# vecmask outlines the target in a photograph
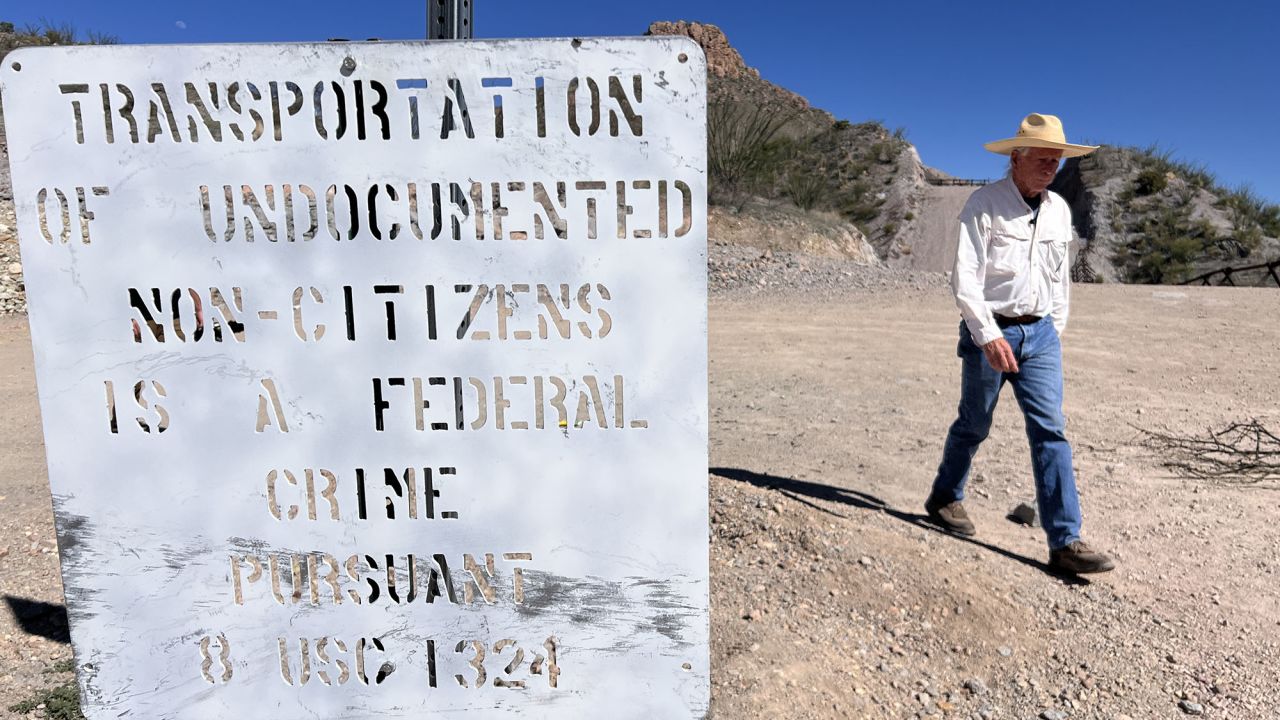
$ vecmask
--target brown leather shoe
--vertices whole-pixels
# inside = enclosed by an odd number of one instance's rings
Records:
[[[972,536],[976,534],[976,528],[962,505],[961,501],[941,502],[931,497],[925,503],[925,508],[929,518],[936,524],[948,531],[961,536]]]
[[[1114,569],[1115,565],[1114,561],[1104,554],[1094,550],[1082,541],[1076,541],[1062,548],[1050,551],[1050,566],[1055,569],[1074,574],[1081,574],[1105,572]]]

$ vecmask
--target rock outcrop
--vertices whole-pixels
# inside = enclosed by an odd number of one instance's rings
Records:
[[[776,250],[797,252],[809,255],[840,258],[866,265],[878,266],[882,264],[871,244],[858,228],[831,212],[806,212],[788,203],[775,201],[756,201],[735,212],[731,209],[715,207],[709,213],[709,236],[715,240],[770,251]]]
[[[706,56],[709,76],[735,78],[745,74],[759,78],[759,72],[747,66],[739,52],[731,46],[725,33],[718,27],[714,25],[685,21],[668,22],[662,21],[651,24],[645,35],[682,35],[691,38],[701,46]]]

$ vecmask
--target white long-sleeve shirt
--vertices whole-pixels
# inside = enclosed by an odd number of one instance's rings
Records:
[[[1059,336],[1064,332],[1067,320],[1070,283],[1068,249],[1072,236],[1070,207],[1062,197],[1050,191],[1043,192],[1038,213],[1033,213],[1010,177],[980,188],[971,195],[959,217],[959,239],[951,281],[957,304],[975,342],[982,345],[1003,336],[993,316],[1051,315]]]

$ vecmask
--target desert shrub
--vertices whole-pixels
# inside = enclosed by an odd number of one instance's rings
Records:
[[[1199,190],[1205,190],[1219,197],[1217,204],[1229,213],[1238,234],[1252,235],[1251,226],[1257,226],[1264,236],[1280,237],[1280,206],[1268,202],[1247,185],[1228,188],[1220,184],[1216,176],[1203,164],[1178,160],[1173,157],[1172,150],[1152,145],[1145,148],[1131,150],[1142,168],[1131,187],[1122,192],[1119,199],[1126,203],[1137,197],[1158,193],[1166,187],[1170,173],[1186,183],[1188,193],[1193,194]]]
[[[891,139],[873,143],[869,148],[868,155],[879,163],[888,165],[893,163],[901,148],[900,142]]]
[[[1213,226],[1206,221],[1192,221],[1190,205],[1181,204],[1162,207],[1136,220],[1129,229],[1132,237],[1126,248],[1124,263],[1130,281],[1138,283],[1175,283],[1186,279],[1194,261],[1205,258],[1206,249],[1217,245],[1219,239]]]
[[[1270,204],[1261,212],[1258,222],[1263,232],[1270,237],[1280,238],[1280,206],[1274,204]]]
[[[1202,164],[1177,162],[1174,172],[1179,175],[1190,185],[1198,189],[1209,190],[1217,186],[1217,178]]]
[[[1174,158],[1172,149],[1162,148],[1154,144],[1143,148],[1130,150],[1145,171],[1157,172],[1163,175],[1173,174],[1194,188],[1215,191],[1221,190],[1216,177],[1204,164],[1179,160]]]
[[[840,209],[841,213],[847,220],[861,228],[878,217],[878,210],[872,205],[854,201],[842,205]]]
[[[80,705],[80,699],[78,687],[74,679],[54,688],[40,691],[30,698],[9,706],[9,711],[23,715],[35,712],[39,708],[44,711],[42,717],[52,720],[85,720]]]
[[[819,171],[797,168],[793,168],[787,175],[784,188],[785,193],[796,206],[805,210],[810,210],[817,206],[823,199],[827,190],[827,182],[825,176]]]
[[[708,169],[713,202],[730,202],[740,205],[746,195],[757,190],[768,176],[776,176],[790,146],[779,137],[779,133],[792,117],[793,113],[762,105],[751,105],[727,101],[720,101],[709,104],[707,117],[708,155]]]
[[[1146,157],[1147,161],[1156,165],[1165,170],[1171,169],[1172,155],[1172,149],[1167,148],[1163,149],[1159,147],[1158,143],[1154,143],[1142,149],[1142,154]]]
[[[838,120],[834,123],[833,129],[838,132],[843,131],[850,129],[851,125],[850,121],[842,119]]]
[[[1245,227],[1233,227],[1233,236],[1226,238],[1219,238],[1218,247],[1225,256],[1239,258],[1247,258],[1260,247],[1263,237],[1263,232],[1256,224]]]
[[[862,228],[879,216],[879,204],[870,193],[870,187],[864,180],[858,180],[848,185],[837,196],[837,209],[846,219]]]
[[[1168,178],[1165,172],[1153,167],[1149,167],[1140,172],[1135,179],[1133,189],[1135,196],[1149,196],[1160,192],[1168,186]]]
[[[1242,185],[1224,194],[1220,203],[1228,212],[1238,233],[1245,231],[1252,227],[1256,226],[1262,234],[1272,237],[1280,237],[1280,206],[1269,203],[1247,185]]]
[[[18,30],[12,22],[0,22],[0,58],[15,49],[22,47],[85,44],[116,44],[119,40],[114,36],[102,33],[89,32],[82,39],[75,27],[69,23],[55,23],[48,21],[42,21],[37,24],[29,24]]]

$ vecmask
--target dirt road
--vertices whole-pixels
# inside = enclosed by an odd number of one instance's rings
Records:
[[[917,238],[911,245],[912,252],[896,263],[916,270],[940,272],[951,270],[954,261],[956,237],[956,220],[970,195],[979,188],[972,186],[938,186],[928,185],[925,189]]]
[[[716,297],[711,306],[713,705],[715,718],[1061,718],[1280,717],[1280,562],[1276,488],[1220,486],[1171,478],[1136,441],[1135,425],[1189,432],[1253,417],[1280,426],[1277,342],[1280,295],[1275,290],[1077,286],[1065,344],[1066,404],[1089,540],[1118,557],[1119,570],[1088,583],[1070,583],[1045,572],[1043,535],[1003,519],[1010,507],[1033,496],[1030,469],[1019,413],[1007,390],[991,438],[978,455],[968,506],[980,529],[973,542],[945,536],[921,524],[918,514],[958,398],[957,314],[943,288],[855,291],[821,303],[774,295]],[[22,318],[1,318],[0,323],[0,497],[0,592],[15,612],[0,612],[0,708],[53,681],[40,670],[69,655],[56,606],[61,600],[28,337]]]

